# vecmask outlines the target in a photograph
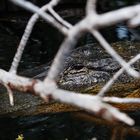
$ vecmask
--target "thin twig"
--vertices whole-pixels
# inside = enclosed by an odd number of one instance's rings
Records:
[[[69,34],[68,33],[68,29],[63,26],[52,17],[48,14],[41,10],[40,9],[40,8],[31,3],[31,2],[23,0],[10,0],[17,5],[18,5],[34,13],[36,13],[41,17],[48,23],[55,27],[61,32],[65,35]]]
[[[125,103],[123,104],[128,103],[132,103],[130,104],[135,103],[140,103],[140,98],[126,98],[112,97],[105,97],[104,96],[103,101],[113,103]]]
[[[49,79],[54,80],[56,80],[61,71],[63,70],[64,66],[64,62],[66,57],[69,56],[69,55],[76,44],[78,40],[82,35],[83,25],[82,27],[82,22],[80,22],[80,23],[71,28],[71,30],[70,30],[68,35],[60,47],[60,48],[57,53],[56,57],[55,57],[53,62],[48,73],[48,75],[45,79],[45,80]]]
[[[9,95],[9,101],[11,106],[14,106],[14,103],[13,92],[7,84],[4,84],[5,88],[6,87],[8,95]]]
[[[121,22],[124,21],[128,21],[128,25],[130,24],[129,21],[132,21],[130,20],[135,18],[138,19],[140,18],[136,15],[139,15],[140,11],[140,4],[132,6],[131,6],[116,10],[108,12],[101,14],[97,14],[95,17],[95,14],[91,14],[86,17],[88,21],[89,24],[88,25],[89,28],[94,29],[98,29],[103,27],[107,27]],[[139,24],[138,22],[137,27]]]
[[[104,38],[97,30],[92,30],[91,32],[93,35],[98,41],[101,45],[111,56],[117,60],[122,67],[124,67],[124,68],[128,73],[129,74],[134,77],[136,78],[140,78],[140,73],[138,72],[132,68],[131,68],[129,64],[125,62],[123,58],[116,52]]]
[[[12,63],[11,67],[9,71],[13,73],[17,73],[17,69],[22,56],[24,50],[28,40],[30,36],[34,26],[37,21],[39,17],[39,16],[37,13],[35,14],[30,18],[26,27],[23,35],[19,45],[16,53]],[[70,24],[69,25],[66,21],[62,20],[60,16],[56,14],[54,10],[52,8],[54,5],[55,7],[57,3],[58,5],[59,0],[55,1],[57,0],[52,0],[52,1],[45,5],[41,8],[39,9],[43,11],[50,10],[50,11],[55,18],[56,16],[58,21],[59,19],[59,22],[63,23],[66,27],[70,28],[71,27]]]
[[[117,79],[124,71],[125,70],[123,66],[119,71],[114,74],[113,76],[104,86],[99,92],[98,95],[100,96],[104,96],[104,95],[109,89],[112,85]],[[137,55],[128,62],[129,65],[131,65],[140,59],[140,54]]]
[[[49,11],[56,19],[58,21],[64,26],[68,28],[68,29],[72,28],[72,25],[66,21],[61,18],[52,8],[52,7],[49,6],[48,11],[49,9]]]
[[[96,14],[96,4],[97,0],[89,0],[87,2],[86,9],[86,13],[87,17],[88,15],[92,15]]]

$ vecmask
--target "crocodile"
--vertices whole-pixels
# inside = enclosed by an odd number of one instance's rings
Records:
[[[64,70],[60,74],[57,81],[59,87],[68,90],[77,91],[77,92],[93,94],[97,94],[103,86],[114,74],[116,72],[121,68],[120,64],[113,58],[99,45],[93,43],[78,47],[72,51],[70,56],[67,57],[64,63]],[[76,111],[80,109],[64,104],[53,102],[47,104],[43,101],[36,97],[29,95],[21,94],[17,93],[15,96],[15,107],[10,107],[8,103],[8,98],[5,93],[1,95],[0,106],[0,114],[3,115],[7,114],[22,115],[31,115],[48,112],[53,112],[72,111]],[[140,80],[130,77],[125,71],[116,81],[106,95],[110,96],[127,97],[140,97]],[[120,56],[122,56],[124,60],[128,61],[140,52],[139,42],[135,43],[127,41],[125,42],[116,42],[111,44],[114,49],[118,52]],[[45,64],[40,67],[34,69],[28,70],[20,75],[29,76],[36,78],[43,79],[46,75],[48,70],[50,66],[47,64]],[[127,104],[120,105],[116,104],[116,106],[124,110],[137,110],[140,106],[139,104],[131,106]],[[139,71],[140,69],[140,64],[138,60],[132,67]]]
[[[60,77],[59,83],[60,87],[69,90],[87,93],[97,94],[97,93],[110,78],[121,68],[120,64],[105,51],[101,46],[93,44],[89,44],[84,46],[83,46],[76,49],[70,54],[72,55],[68,57],[65,62],[65,67]],[[130,92],[136,90],[134,89],[139,89],[140,85],[140,84],[139,80],[134,79],[125,72],[116,80],[116,81],[114,85],[111,87],[110,91],[109,96],[114,95],[112,96],[124,97],[128,94],[129,96]],[[112,44],[113,48],[122,56],[124,60],[128,61],[139,53],[140,51],[139,43],[134,43],[127,41],[129,42],[117,42]],[[140,70],[140,65],[139,61],[132,65],[136,70]]]
[[[77,48],[72,51],[71,55],[67,57],[64,63],[64,69],[60,74],[57,82],[60,87],[69,90],[81,92],[95,93],[96,94],[100,89],[114,74],[116,72],[121,68],[120,64],[113,58],[100,46],[96,44],[91,43]],[[112,43],[113,48],[122,56],[124,60],[128,61],[139,53],[140,51],[139,43],[133,43],[131,42],[128,41],[124,42],[118,42]],[[111,89],[113,93],[114,91],[118,92],[119,90],[123,92],[126,91],[131,91],[135,89],[138,89],[140,85],[138,81],[130,76],[125,72],[116,80],[116,81],[114,85],[113,85]],[[47,70],[35,76],[35,78],[39,78],[43,79],[47,74]],[[140,66],[139,61],[132,65],[135,69],[139,70]],[[121,93],[118,96],[125,96],[125,95]],[[112,96],[117,96],[116,92],[114,95]],[[46,67],[46,69],[48,68],[50,67]]]
[[[66,59],[64,71],[62,72],[61,77],[59,82],[61,86],[62,87],[63,87],[70,90],[82,90],[88,87],[99,84],[103,84],[109,80],[113,75],[114,73],[118,71],[121,67],[118,62],[114,59],[99,46],[93,44],[89,44],[87,45],[76,49],[72,52],[71,56]],[[120,83],[127,83],[131,81],[133,79],[126,74],[122,74],[118,81]],[[124,54],[123,55],[125,58]]]

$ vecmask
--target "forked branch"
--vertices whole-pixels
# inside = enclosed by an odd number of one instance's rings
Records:
[[[132,68],[130,65],[139,59],[139,54],[133,59],[128,63],[124,60],[119,55],[108,43],[98,31],[98,29],[108,26],[113,25],[122,21],[126,21],[131,26],[135,26],[139,25],[140,17],[140,5],[132,6],[113,11],[99,15],[96,11],[96,0],[88,0],[86,8],[86,14],[85,18],[80,21],[80,22],[73,26],[69,23],[62,19],[52,8],[58,4],[59,0],[52,0],[46,5],[40,8],[28,1],[22,0],[10,0],[14,3],[34,13],[34,14],[29,21],[24,34],[22,38],[18,49],[11,67],[10,72],[7,72],[3,70],[0,70],[0,83],[4,85],[8,85],[9,88],[13,90],[17,90],[25,92],[29,92],[33,94],[37,95],[46,100],[48,96],[54,100],[74,105],[82,108],[92,112],[108,120],[116,120],[124,122],[130,125],[134,125],[134,121],[125,114],[120,112],[119,110],[113,107],[106,102],[109,102],[140,103],[140,99],[123,99],[112,97],[91,96],[91,95],[77,93],[64,90],[58,88],[55,81],[60,72],[63,70],[63,66],[65,59],[70,53],[76,44],[79,39],[84,33],[89,32],[93,34],[93,35],[98,41],[101,45],[111,56],[115,58],[122,67],[105,86],[99,93],[99,95],[103,95],[109,89],[112,84],[119,76],[124,70],[130,75],[136,78],[140,78],[140,73]],[[61,33],[65,35],[65,38],[61,45],[59,50],[56,56],[48,73],[48,76],[45,77],[44,81],[36,80],[22,77],[17,75],[17,68],[19,64],[23,51],[31,33],[35,23],[39,17],[39,16],[54,27],[58,29]],[[51,14],[45,13],[47,9]]]

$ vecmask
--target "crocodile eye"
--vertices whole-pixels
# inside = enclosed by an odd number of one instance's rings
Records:
[[[73,69],[77,70],[81,70],[84,66],[80,65],[78,65],[73,67],[75,68]]]

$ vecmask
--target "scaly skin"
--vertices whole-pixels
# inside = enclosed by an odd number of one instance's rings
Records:
[[[90,44],[76,49],[72,52],[71,56],[68,57],[65,62],[65,69],[60,75],[58,82],[59,86],[62,88],[70,90],[74,90],[79,92],[93,94],[97,94],[101,88],[112,76],[120,67],[118,63],[113,59],[100,47],[94,44]],[[54,113],[59,112],[76,111],[80,109],[68,105],[54,102],[47,104],[43,101],[31,95],[25,95],[17,93],[14,97],[15,99],[15,107],[10,107],[7,94],[1,94],[0,99],[1,97],[0,104],[0,115],[9,115],[13,116],[26,115],[33,115],[43,113]],[[124,73],[124,74],[120,76],[118,80],[114,83],[110,90],[106,95],[111,96],[116,96],[125,98],[126,97],[140,97],[140,80],[136,80]],[[119,54],[127,61],[131,58],[135,56],[136,54],[140,53],[140,48],[139,43],[122,42],[112,43],[113,48],[116,49]],[[139,110],[140,104],[112,104],[115,106],[123,110],[130,111],[135,110]],[[33,76],[38,75],[36,78],[40,78],[46,75],[46,72],[41,74],[37,74],[37,70],[41,72],[48,69],[46,64],[38,69],[31,70]],[[139,71],[140,67],[140,63],[138,62],[134,65]],[[5,92],[2,89],[1,93]]]

